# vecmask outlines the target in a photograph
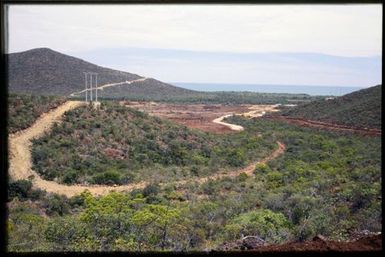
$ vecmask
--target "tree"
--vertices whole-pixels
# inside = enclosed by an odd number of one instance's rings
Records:
[[[225,232],[228,239],[232,240],[238,238],[242,235],[256,235],[262,237],[266,241],[272,243],[278,243],[288,239],[291,234],[291,226],[285,216],[281,213],[276,213],[271,211],[267,209],[260,209],[255,211],[251,211],[240,215],[231,220],[225,227]]]
[[[137,227],[138,245],[139,250],[141,250],[141,246],[140,243],[145,242],[150,245],[157,245],[163,250],[168,246],[170,247],[172,243],[168,237],[168,231],[178,224],[178,219],[182,218],[179,210],[169,206],[149,204],[139,211],[132,216],[132,220],[133,224]]]

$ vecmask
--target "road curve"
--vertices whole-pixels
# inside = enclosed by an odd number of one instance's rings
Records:
[[[229,128],[234,131],[242,131],[245,129],[242,126],[229,123],[223,122],[223,118],[224,119],[228,117],[233,116],[232,114],[227,114],[229,115],[225,115],[220,117],[213,120],[212,122],[218,124],[223,125]]]
[[[14,180],[25,179],[32,179],[33,187],[42,189],[52,193],[62,194],[70,197],[81,193],[85,190],[89,190],[94,195],[104,195],[111,191],[121,192],[144,188],[149,182],[141,182],[132,184],[117,186],[91,185],[68,185],[60,184],[54,181],[43,180],[32,168],[31,140],[39,137],[50,130],[52,126],[55,122],[59,122],[65,112],[85,104],[84,102],[78,101],[68,101],[58,107],[42,115],[27,129],[9,135],[9,174]],[[238,175],[243,172],[247,174],[251,175],[257,163],[265,163],[278,156],[284,152],[285,147],[282,143],[278,142],[278,149],[261,161],[255,162],[242,169],[238,169],[234,171],[225,173],[219,173],[206,177],[197,179],[198,183],[203,183],[210,179],[216,179],[228,176],[233,177]],[[181,180],[175,183],[181,185],[190,182],[192,180]]]
[[[244,129],[242,126],[225,122],[223,122],[223,119],[233,116],[233,115],[246,117],[249,118],[256,118],[264,116],[268,111],[269,113],[278,111],[278,109],[276,109],[279,105],[275,104],[277,105],[252,105],[249,109],[250,111],[248,112],[232,114],[226,114],[211,121],[214,123],[219,124],[225,126],[234,131],[243,131]]]

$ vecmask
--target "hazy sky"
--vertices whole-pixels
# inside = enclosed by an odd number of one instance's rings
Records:
[[[292,84],[370,86],[381,82],[382,5],[174,5],[82,5],[72,6],[54,5],[50,6],[38,5],[32,6],[18,5],[10,6],[9,19],[9,52],[17,52],[39,47],[46,47],[106,66],[157,78],[166,81]],[[325,54],[335,56],[327,62],[323,61]],[[298,53],[313,53],[311,56]],[[349,64],[349,60],[353,60],[354,65]]]

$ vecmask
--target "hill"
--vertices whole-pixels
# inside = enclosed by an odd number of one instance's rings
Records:
[[[315,98],[305,94],[283,94],[243,92],[202,92],[190,90],[178,87],[150,78],[144,78],[138,75],[126,72],[111,69],[98,66],[80,59],[57,52],[47,48],[38,48],[23,52],[8,54],[9,91],[12,93],[22,94],[51,95],[68,96],[73,93],[84,90],[84,76],[83,71],[98,72],[98,85],[100,86],[108,84],[119,83],[119,85],[105,88],[103,91],[99,91],[101,97],[109,99],[145,100],[190,103],[231,103],[240,104],[244,103],[255,104],[280,103],[295,103],[303,101],[309,101]],[[131,82],[140,79],[141,81]]]
[[[8,55],[9,91],[16,93],[25,93],[43,95],[69,95],[70,93],[84,89],[84,76],[83,72],[87,71],[99,73],[98,78],[98,85],[110,83],[114,83],[133,80],[141,78],[140,76],[126,72],[119,71],[101,67],[77,58],[71,56],[65,55],[47,48],[39,48],[17,53],[12,53]]]
[[[129,84],[127,83],[117,86],[107,88],[99,92],[101,97],[112,98],[125,98],[132,99],[157,100],[161,100],[166,98],[189,97],[195,94],[199,94],[201,93],[167,84],[152,78],[148,78],[148,79],[141,81],[134,82]]]
[[[284,110],[281,114],[289,117],[313,120],[361,128],[370,128],[381,129],[381,99],[382,85],[378,85],[370,88],[360,90],[337,98],[326,100],[326,99],[314,101],[310,103],[304,104],[288,110]]]
[[[246,129],[242,132],[223,137],[196,132],[106,100],[99,110],[84,106],[68,111],[63,117],[63,121],[42,137],[35,140],[32,146],[35,168],[43,176],[64,183],[90,183],[99,184],[149,182],[145,187],[126,192],[113,192],[100,196],[92,196],[89,191],[70,197],[33,188],[30,180],[10,181],[9,192],[7,230],[9,234],[9,251],[208,251],[240,238],[258,237],[271,246],[271,250],[287,249],[288,245],[280,248],[276,244],[310,240],[319,234],[329,240],[351,240],[358,233],[376,233],[381,231],[381,142],[377,138],[338,134],[295,126],[282,122],[233,116],[228,118],[228,122],[241,125]],[[286,145],[285,153],[265,164],[255,165],[254,175],[242,173],[235,177],[225,176],[196,183],[208,174],[221,174],[217,169],[222,165],[238,166],[249,159],[255,159],[274,144],[278,140]],[[177,184],[181,179],[192,183]]]
[[[32,149],[33,167],[44,179],[56,181],[67,184],[125,184],[135,181],[141,181],[153,177],[159,179],[163,177],[168,183],[172,180],[189,177],[205,176],[216,172],[221,168],[233,168],[245,166],[248,162],[265,157],[274,145],[271,138],[261,139],[255,135],[234,135],[230,136],[214,135],[191,129],[147,114],[133,109],[122,106],[115,102],[106,101],[101,104],[100,109],[96,110],[89,106],[83,106],[65,113],[63,121],[59,124],[55,123],[51,132],[34,141]],[[71,148],[71,153],[66,152]]]

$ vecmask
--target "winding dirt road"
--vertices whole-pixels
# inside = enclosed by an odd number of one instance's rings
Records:
[[[270,155],[259,161],[253,162],[247,166],[243,168],[235,170],[231,172],[223,173],[219,173],[206,177],[204,177],[194,180],[194,182],[198,182],[200,184],[207,182],[209,180],[213,180],[220,179],[226,177],[234,177],[238,176],[242,173],[244,173],[250,176],[254,175],[253,173],[257,164],[265,164],[271,160],[276,158],[285,152],[285,145],[277,140],[278,147],[277,149],[273,151]],[[175,183],[178,185],[182,185],[189,181],[181,180],[183,181],[179,181]]]
[[[223,125],[231,129],[231,130],[238,131],[242,131],[245,129],[241,126],[237,125],[224,122],[223,123],[223,119],[227,118],[228,117],[233,116],[233,114],[227,114],[229,115],[225,115],[220,117],[213,120],[212,122],[222,125]]]
[[[50,130],[52,126],[55,122],[59,122],[65,112],[85,104],[84,102],[78,101],[68,101],[54,109],[40,116],[33,125],[26,129],[10,135],[9,138],[9,173],[12,178],[16,180],[23,179],[32,179],[33,187],[42,189],[48,192],[62,194],[70,197],[81,193],[85,190],[89,190],[94,195],[103,195],[111,191],[129,191],[144,188],[149,182],[141,182],[127,185],[117,186],[89,185],[91,186],[81,185],[68,185],[60,184],[54,181],[48,181],[43,179],[32,169],[31,140],[39,137]],[[230,172],[216,174],[196,180],[200,183],[204,183],[210,179],[217,179],[228,176],[233,177],[237,176],[243,172],[252,176],[256,164],[261,163],[265,163],[277,157],[284,152],[285,147],[282,143],[278,142],[278,149],[274,151],[267,157],[260,161],[251,163],[247,167]],[[181,180],[175,183],[181,185],[190,182],[192,180]]]
[[[93,88],[93,90],[104,90],[104,88],[116,86],[125,85],[129,85],[136,82],[141,82],[146,80],[149,78],[144,77],[142,78],[130,81],[125,81],[116,83],[112,83],[103,85],[96,88]],[[86,91],[85,89],[77,92],[75,92],[70,94],[71,97],[73,97],[82,93]]]
[[[280,121],[284,121],[291,124],[298,125],[302,127],[306,127],[317,128],[325,130],[334,131],[347,132],[359,134],[369,136],[380,136],[382,135],[382,131],[378,129],[362,128],[349,126],[330,123],[312,120],[283,116],[273,115],[275,116],[264,116],[264,119],[276,120]]]
[[[269,106],[265,106],[261,109],[259,105],[254,105],[250,107],[249,108],[250,112],[227,114],[222,116],[211,121],[214,123],[222,125],[227,127],[234,131],[242,131],[245,129],[241,126],[229,123],[223,122],[223,119],[227,118],[234,115],[241,116],[249,118],[256,118],[264,116],[268,111],[270,113],[275,112],[279,110],[277,109],[278,105]]]

